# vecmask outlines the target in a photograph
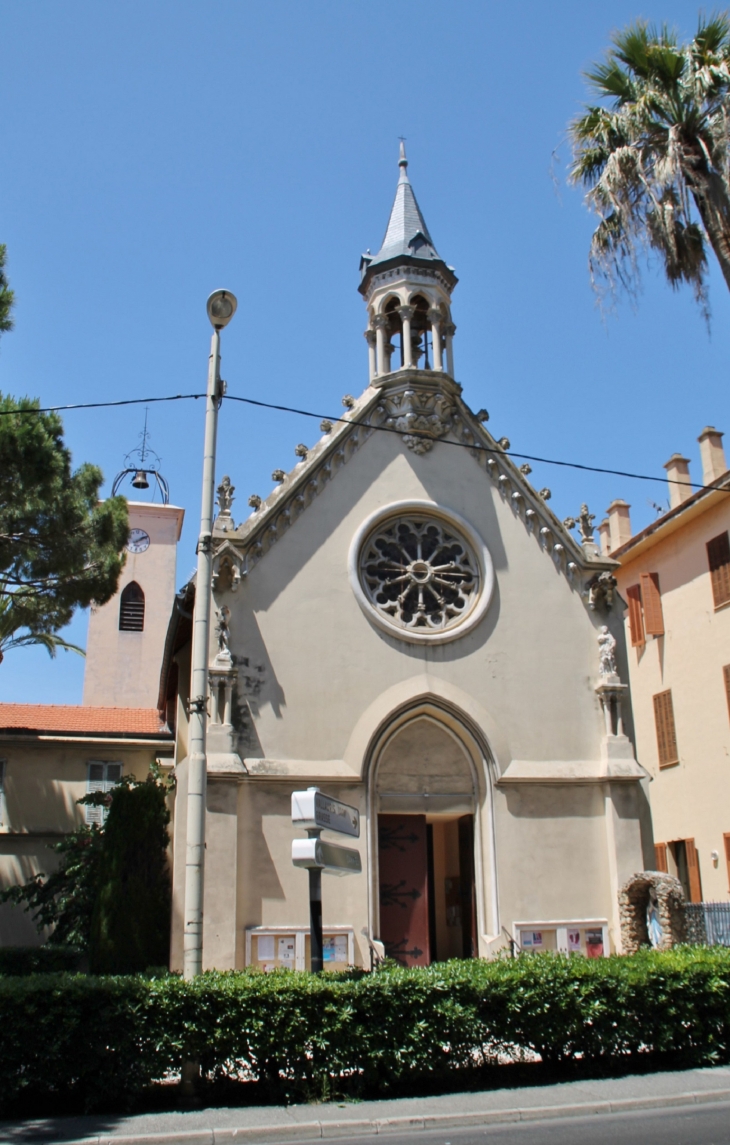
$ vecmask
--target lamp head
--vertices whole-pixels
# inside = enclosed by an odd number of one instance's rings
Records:
[[[229,323],[237,308],[237,298],[229,291],[220,289],[212,292],[207,301],[207,311],[210,322],[216,330],[220,330]]]

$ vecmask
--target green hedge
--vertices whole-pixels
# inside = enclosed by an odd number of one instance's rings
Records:
[[[22,946],[0,947],[0,976],[5,975],[18,976],[43,973],[76,972],[82,969],[83,955],[79,948],[68,946],[51,946],[45,945],[32,947]]]
[[[556,1066],[576,1060],[632,1069],[648,1057],[677,1067],[730,1061],[730,950],[687,947],[670,952],[592,960],[535,954],[498,962],[452,962],[425,969],[315,976],[301,972],[207,974],[189,984],[174,976],[157,978],[52,975],[0,979],[0,1072],[4,1113],[47,1098],[91,1110],[132,1104],[154,1080],[179,1071],[183,1060],[198,1060],[208,1078],[250,1078],[261,1082],[257,1097],[317,1097],[344,1094],[394,1093],[415,1076],[467,1085],[475,1070],[506,1055],[516,1061],[530,1051]]]

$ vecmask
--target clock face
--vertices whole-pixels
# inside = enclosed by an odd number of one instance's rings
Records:
[[[147,550],[150,544],[150,537],[145,531],[139,528],[132,528],[129,533],[127,545],[127,549],[130,553],[139,554]]]

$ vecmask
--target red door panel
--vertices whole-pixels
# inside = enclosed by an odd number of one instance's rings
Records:
[[[427,836],[425,815],[378,815],[379,857],[380,937],[384,944],[386,954],[407,967],[430,965],[427,869]]]

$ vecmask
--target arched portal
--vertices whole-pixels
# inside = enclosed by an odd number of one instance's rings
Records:
[[[483,934],[483,812],[486,801],[491,811],[484,757],[471,733],[451,714],[428,702],[394,717],[379,737],[372,753],[369,780],[372,867],[371,882],[372,927],[374,936],[384,943],[386,954],[407,966],[425,965],[455,957],[469,957],[478,955],[480,927]]]

